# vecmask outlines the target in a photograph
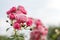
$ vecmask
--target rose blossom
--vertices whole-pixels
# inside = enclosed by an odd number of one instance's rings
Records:
[[[41,33],[44,32],[44,27],[42,26],[38,26],[38,29]]]
[[[40,31],[36,29],[32,31],[30,35],[31,35],[31,36],[30,40],[40,40]]]
[[[35,22],[36,27],[42,26],[42,22],[38,19],[36,19]]]
[[[15,18],[14,14],[9,14],[8,16],[11,20],[15,19]]]
[[[10,10],[11,12],[15,12],[16,11],[16,7],[12,7]]]
[[[7,15],[11,14],[10,9],[8,12],[7,10]]]
[[[13,25],[14,29],[20,30],[19,29],[21,28],[19,23],[15,22]]]
[[[40,31],[42,35],[46,35],[48,33],[48,29],[46,28],[44,27],[46,26],[39,26],[38,29]]]
[[[16,14],[24,14],[19,10],[18,11],[17,9]]]
[[[33,19],[29,17],[28,16],[27,23],[26,21],[27,26],[31,26],[33,23]]]
[[[18,6],[18,10],[20,10],[23,14],[27,14],[27,13],[24,7],[22,6]]]
[[[41,38],[42,40],[46,40],[46,37],[48,33],[48,29],[46,28],[44,28],[44,32],[41,33]]]
[[[48,31],[48,29],[46,28],[44,28],[44,32],[42,32],[42,35],[47,35]]]
[[[11,14],[12,13],[16,12],[16,7],[12,7],[11,9],[7,11],[7,15]]]
[[[27,17],[23,14],[15,14],[15,18],[18,22],[23,23],[27,21]]]

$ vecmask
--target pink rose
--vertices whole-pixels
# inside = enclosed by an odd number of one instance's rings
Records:
[[[46,40],[46,37],[48,33],[48,29],[47,28],[46,29],[44,25],[43,29],[44,27],[44,31],[41,32],[41,38],[42,40]]]
[[[7,15],[11,14],[10,9],[8,12],[7,10]]]
[[[42,26],[42,22],[38,19],[36,19],[35,22],[36,27]]]
[[[12,13],[15,12],[16,12],[16,7],[12,7],[10,10]]]
[[[12,13],[16,12],[16,7],[12,7],[11,9],[7,11],[7,15],[11,14]]]
[[[43,32],[42,30],[42,35],[47,35],[48,31],[47,27],[46,29],[45,27]]]
[[[30,38],[32,40],[40,40],[40,35],[41,35],[39,30],[36,29],[32,31],[30,35],[31,35]]]
[[[33,19],[28,17],[27,22],[26,21],[27,26],[31,26],[33,23]]]
[[[43,33],[41,34],[46,36],[48,31],[43,31],[45,32],[41,32]]]
[[[18,11],[17,9],[16,14],[24,14],[19,10]]]
[[[44,36],[45,35],[41,35],[41,40],[46,40],[46,35]]]
[[[44,32],[45,30],[43,26],[38,26],[38,31],[39,29],[40,33]]]
[[[22,6],[18,6],[18,10],[20,10],[23,14],[27,14],[27,13],[24,7]]]
[[[19,23],[15,22],[13,25],[14,29],[15,29],[19,30],[21,27]]]
[[[15,19],[15,18],[14,14],[9,14],[8,16],[11,20]]]
[[[27,17],[23,14],[15,14],[15,18],[18,22],[23,23],[27,21]]]

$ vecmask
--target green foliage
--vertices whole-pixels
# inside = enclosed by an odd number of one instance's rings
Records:
[[[24,40],[24,38],[22,34],[18,36],[17,35],[14,39],[14,35],[12,36],[10,37],[12,38],[4,36],[0,36],[0,40]]]
[[[10,28],[12,27],[10,27],[6,29],[6,33]]]
[[[48,35],[48,40],[57,40],[57,39],[60,35],[60,33],[58,35],[55,31],[55,29],[58,29],[59,31],[60,32],[60,26],[49,26]]]
[[[11,39],[5,36],[0,36],[0,40],[11,40]]]

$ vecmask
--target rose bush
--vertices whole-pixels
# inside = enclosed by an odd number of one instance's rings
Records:
[[[26,13],[27,15],[27,12],[23,6],[19,6],[17,7],[13,7],[9,10],[7,11],[7,15],[8,17],[11,21],[11,23],[14,29],[15,35],[14,33],[14,38],[18,37],[16,38],[19,40],[20,40],[19,37],[19,35],[17,33],[18,30],[22,30],[23,27],[26,31],[27,26],[28,27],[31,29],[30,40],[44,40],[46,39],[41,37],[44,36],[45,38],[48,32],[48,29],[43,25],[40,19],[30,18],[32,17],[27,17]],[[34,25],[33,26],[33,24],[34,24]]]

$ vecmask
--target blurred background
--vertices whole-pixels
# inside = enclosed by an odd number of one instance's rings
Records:
[[[23,5],[27,11],[27,15],[34,18],[39,18],[46,27],[48,27],[48,25],[59,25],[60,23],[60,0],[0,0],[0,35],[6,35],[6,31],[4,30],[8,27],[10,27],[9,23],[6,23],[6,20],[10,20],[7,18],[6,11],[8,10],[12,7],[14,6]],[[10,31],[11,31],[10,29],[9,32],[7,32],[8,35],[10,33],[11,35]]]

